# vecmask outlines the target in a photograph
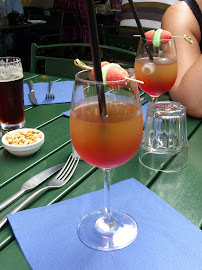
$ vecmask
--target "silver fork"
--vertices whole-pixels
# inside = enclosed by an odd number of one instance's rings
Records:
[[[46,99],[54,99],[55,97],[52,91],[52,87],[53,81],[50,81],[49,84],[49,93],[46,94]]]
[[[141,97],[143,98],[140,98],[141,104],[142,106],[148,102],[145,98]]]
[[[48,184],[48,185],[42,188],[35,192],[22,202],[20,204],[7,214],[7,215],[16,213],[17,212],[21,210],[34,198],[41,193],[50,189],[60,188],[61,187],[65,185],[69,180],[73,174],[78,164],[79,160],[79,156],[74,156],[73,152],[68,159],[64,166],[60,171]],[[7,216],[4,216],[0,221],[0,228],[4,227],[3,226],[7,221]]]

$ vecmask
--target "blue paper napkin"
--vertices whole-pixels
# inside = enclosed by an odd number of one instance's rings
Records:
[[[80,241],[77,235],[77,228],[82,217],[91,212],[103,208],[103,199],[104,195],[102,190],[82,195],[78,197],[48,206],[24,211],[8,216],[9,221],[19,245],[31,268],[35,270],[76,270],[80,269],[85,270],[160,270],[198,270],[202,268],[201,264],[202,260],[202,232],[194,225],[151,191],[134,179],[134,178],[112,185],[111,191],[112,207],[125,212],[134,217],[138,225],[138,235],[135,241],[130,245],[124,249],[110,252],[99,251],[89,248]]]
[[[70,110],[63,112],[62,114],[68,117],[70,117]]]
[[[49,89],[49,84],[48,82],[40,83],[34,83],[34,88],[37,101],[38,105],[46,104],[50,104],[61,103],[71,102],[73,89],[74,81],[62,81],[58,82],[53,82],[52,89],[53,94],[54,92],[55,98],[56,99],[46,99],[46,94],[48,93]],[[24,83],[24,105],[32,105],[32,104],[29,99],[28,95],[30,91],[29,87],[27,83]]]
[[[145,124],[146,119],[146,115],[148,106],[148,104],[152,102],[148,102],[146,103],[142,106],[143,121],[143,124]],[[62,113],[62,114],[68,117],[70,116],[70,110],[68,111]]]

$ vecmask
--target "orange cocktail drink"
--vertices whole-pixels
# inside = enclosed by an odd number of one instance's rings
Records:
[[[167,58],[154,57],[154,62],[153,60],[152,64],[148,57],[144,57],[146,58],[140,58],[136,60],[135,65],[135,71],[136,77],[140,80],[144,81],[144,84],[140,85],[141,89],[146,93],[154,97],[158,97],[164,93],[168,92],[171,89],[175,82],[177,74],[177,59]]]
[[[133,157],[137,151],[141,143],[143,128],[142,112],[135,104],[126,103],[120,100],[119,102],[107,102],[107,110],[108,116],[103,118],[99,114],[99,108],[97,103],[90,103],[79,107],[71,113],[70,126],[72,142],[78,153],[86,162],[100,168],[113,168],[121,165],[125,163]]]
[[[140,38],[140,40],[135,61],[134,69],[136,78],[137,79],[145,82],[139,86],[144,92],[148,94],[152,97],[152,101],[156,101],[159,96],[167,92],[171,89],[174,84],[177,77],[178,64],[177,63],[177,56],[175,42],[174,38],[166,39],[159,39],[159,43],[157,45],[154,39],[152,40]]]
[[[130,80],[127,78],[102,81],[95,81],[91,71],[82,71],[76,74],[71,104],[70,121],[70,132],[73,146],[83,160],[92,165],[102,169],[104,178],[104,208],[93,212],[87,215],[82,219],[78,229],[78,234],[81,241],[91,248],[108,251],[120,249],[130,244],[136,239],[138,231],[136,222],[130,215],[118,210],[111,209],[110,200],[110,187],[111,183],[110,174],[110,169],[122,165],[131,159],[136,153],[141,143],[143,132],[143,122],[142,111],[138,87],[134,79]],[[95,182],[97,180],[95,174]]]

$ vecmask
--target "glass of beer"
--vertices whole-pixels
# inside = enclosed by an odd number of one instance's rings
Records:
[[[2,130],[11,130],[20,128],[24,127],[25,123],[24,106],[23,79],[23,71],[21,61],[21,59],[17,57],[0,57],[0,122]]]

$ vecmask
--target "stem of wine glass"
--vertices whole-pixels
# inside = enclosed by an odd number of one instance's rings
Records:
[[[104,179],[104,221],[106,225],[107,225],[109,229],[116,226],[116,222],[113,218],[111,210],[110,195],[111,180],[110,177],[110,169],[103,169]]]
[[[152,102],[157,102],[158,98],[159,97],[153,97],[152,95]]]

